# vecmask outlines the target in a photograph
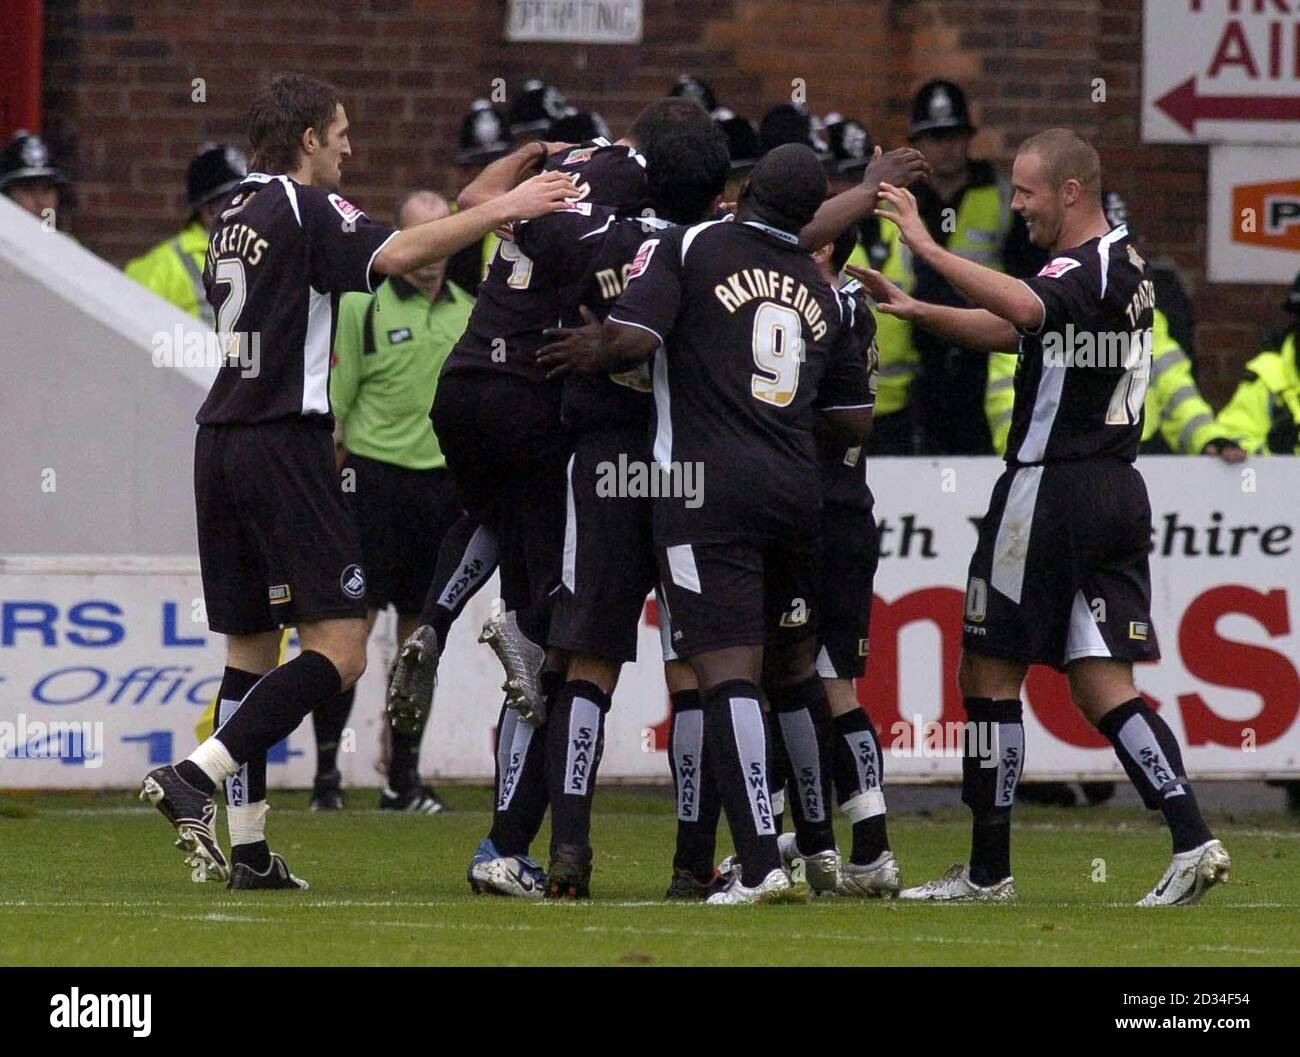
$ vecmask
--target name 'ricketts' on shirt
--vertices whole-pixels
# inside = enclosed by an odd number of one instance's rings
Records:
[[[253,424],[297,417],[326,429],[333,426],[328,393],[329,370],[339,296],[346,291],[374,291],[373,263],[382,246],[395,234],[392,228],[371,222],[362,210],[325,188],[299,184],[287,176],[252,173],[240,184],[212,230],[203,278],[208,301],[213,306],[217,333],[234,337],[196,421],[200,424]],[[256,352],[257,362],[249,365],[248,353]]]

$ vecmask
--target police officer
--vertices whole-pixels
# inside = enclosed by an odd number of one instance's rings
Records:
[[[932,79],[914,97],[909,139],[933,167],[930,182],[915,192],[920,215],[934,239],[951,252],[996,270],[1006,270],[1007,243],[1013,232],[1009,182],[998,176],[990,162],[970,159],[969,149],[974,130],[963,89],[950,81]],[[988,357],[982,352],[966,349],[923,331],[915,330],[912,359],[917,371],[909,392],[920,454],[983,454],[993,452],[983,406]],[[967,302],[944,278],[922,262],[908,262],[913,273],[911,294],[920,300],[960,307]],[[882,343],[880,396],[891,383],[890,360]],[[892,363],[908,363],[908,352],[896,349]]]
[[[49,149],[41,137],[20,128],[0,153],[0,192],[40,221],[54,219],[57,227],[57,211],[69,182],[64,171],[53,162]]]
[[[443,534],[460,515],[460,505],[429,417],[442,364],[465,328],[474,300],[446,276],[445,259],[403,276],[389,277],[373,295],[345,294],[341,301],[330,381],[330,397],[343,450],[343,485],[354,502],[367,578],[367,606],[371,627],[379,610],[392,605],[396,610],[399,646],[416,628]],[[387,780],[378,807],[433,815],[444,808],[440,799],[419,781],[418,760],[421,734],[394,733]],[[338,742],[352,704],[352,690],[313,713],[319,755],[312,805],[317,810],[341,807],[337,761]],[[404,195],[398,206],[398,226],[405,228],[450,215],[446,200],[429,190]]]
[[[202,274],[207,248],[208,230],[225,199],[247,174],[247,162],[242,152],[231,145],[207,143],[189,163],[186,180],[188,208],[187,224],[178,232],[127,264],[125,270],[128,276],[187,313],[213,326],[214,316],[204,290]]]
[[[1300,365],[1297,360],[1297,336],[1300,332],[1300,274],[1283,306],[1290,315],[1289,324],[1281,335],[1267,343],[1267,347],[1247,363],[1244,375],[1232,397],[1218,415],[1218,425],[1221,431],[1238,442],[1247,452],[1262,454],[1300,454]]]

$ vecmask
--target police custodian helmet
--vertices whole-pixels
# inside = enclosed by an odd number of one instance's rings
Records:
[[[962,89],[953,82],[938,79],[925,83],[913,99],[911,123],[908,134],[910,138],[941,130],[976,131],[971,122],[966,98]]]

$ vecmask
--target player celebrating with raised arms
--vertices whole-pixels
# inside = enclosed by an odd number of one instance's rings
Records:
[[[1135,468],[1150,366],[1154,294],[1147,267],[1123,224],[1112,230],[1102,210],[1100,161],[1094,148],[1071,131],[1053,128],[1023,142],[1013,165],[1013,209],[1024,216],[1031,240],[1053,255],[1037,276],[1021,282],[943,250],[928,233],[907,190],[885,187],[880,216],[896,224],[909,249],[980,308],[953,308],[916,301],[873,272],[857,272],[885,311],[970,347],[997,350],[1020,346],[1006,470],[995,486],[969,571],[959,680],[969,721],[963,757],[963,800],[973,813],[972,858],[940,879],[902,892],[900,898],[932,901],[1015,900],[1010,863],[1010,812],[1025,757],[1020,692],[1029,664],[1048,664],[1067,673],[1074,705],[1105,735],[1148,809],[1160,809],[1173,837],[1173,862],[1140,906],[1191,904],[1229,875],[1230,859],[1202,818],[1173,733],[1137,692],[1131,666],[1160,656],[1150,616],[1149,542],[1151,514],[1144,481]]]

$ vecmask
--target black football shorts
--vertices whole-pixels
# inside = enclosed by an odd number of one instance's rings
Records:
[[[1133,464],[1118,460],[1088,460],[1008,469],[996,483],[969,569],[963,624],[965,649],[1025,663],[1050,665],[1062,671],[1075,660],[1096,657],[1135,661],[1156,660],[1160,655],[1150,613],[1151,588],[1149,566],[1151,514],[1145,483]]]
[[[656,546],[661,587],[661,602],[667,607],[672,649],[680,659],[728,647],[751,645],[779,646],[799,642],[817,632],[817,539],[815,533],[798,531],[774,540],[737,539]]]
[[[250,634],[322,619],[366,616],[366,580],[356,524],[335,472],[332,436],[328,428],[295,419],[252,425],[201,425],[195,447],[194,479],[199,553],[208,623],[213,633]]]
[[[652,535],[652,501],[649,496],[627,495],[618,472],[621,455],[625,464],[638,461],[644,464],[650,457],[644,427],[628,430],[605,430],[578,435],[567,473],[567,495],[561,585],[552,617],[550,645],[563,649],[626,663],[636,659],[639,623],[646,599],[659,580]]]
[[[879,534],[873,510],[826,506],[821,513],[819,556],[819,603],[817,673],[823,678],[858,679],[865,675],[869,644],[869,630],[875,577],[879,556]]]

